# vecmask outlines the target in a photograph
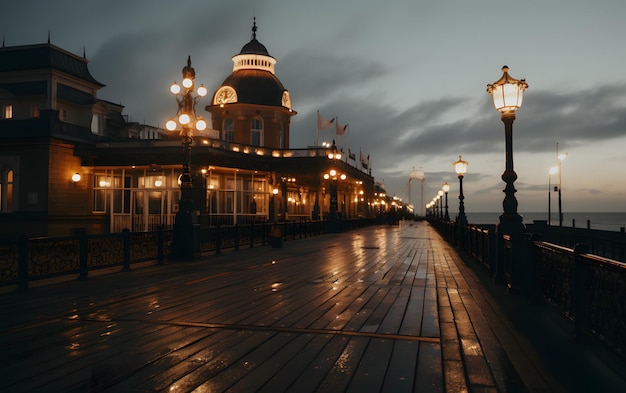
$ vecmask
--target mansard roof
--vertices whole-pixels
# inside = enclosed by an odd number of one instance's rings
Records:
[[[0,72],[13,72],[43,69],[54,69],[65,73],[102,87],[106,86],[98,81],[90,74],[87,66],[88,62],[87,59],[80,57],[49,43],[45,44],[41,44],[5,47],[0,47]]]

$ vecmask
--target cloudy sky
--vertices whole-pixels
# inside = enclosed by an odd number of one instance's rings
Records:
[[[514,158],[519,212],[547,211],[548,182],[556,183],[557,177],[548,178],[549,168],[556,165],[556,147],[569,154],[562,166],[563,211],[625,211],[626,132],[626,51],[623,43],[626,36],[626,3],[622,0],[528,0],[524,1],[492,0],[387,0],[227,0],[105,0],[22,0],[1,8],[0,29],[6,46],[45,43],[50,31],[51,43],[81,56],[85,50],[93,76],[107,86],[98,93],[100,98],[125,105],[125,113],[134,121],[161,126],[177,109],[169,90],[190,55],[199,81],[214,91],[232,71],[231,58],[250,40],[252,20],[255,15],[258,27],[257,38],[277,60],[276,75],[290,92],[297,115],[292,120],[291,147],[300,148],[316,142],[316,110],[328,118],[337,116],[341,124],[349,123],[349,138],[338,137],[338,144],[369,154],[375,179],[385,183],[388,193],[409,200],[409,173],[414,166],[425,171],[424,203],[429,201],[445,181],[451,184],[450,212],[457,211],[458,182],[451,163],[461,154],[470,164],[463,185],[467,212],[497,212],[502,211],[504,158],[504,126],[485,88],[502,76],[501,67],[506,64],[512,77],[525,78],[529,85],[514,125]],[[412,184],[412,203],[421,204],[419,181]],[[320,141],[334,138],[328,131],[320,133]]]

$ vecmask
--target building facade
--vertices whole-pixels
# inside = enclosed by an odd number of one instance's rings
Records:
[[[84,231],[91,233],[118,232],[125,228],[135,231],[148,231],[173,225],[181,195],[179,181],[185,156],[178,134],[172,135],[160,128],[128,122],[122,113],[123,107],[97,98],[97,91],[104,86],[89,74],[86,59],[48,43],[44,44],[0,48],[0,213],[0,238],[13,238],[19,235],[38,236],[62,236]],[[257,39],[255,23],[251,39],[233,59],[233,71],[214,93],[205,109],[212,116],[213,130],[195,135],[191,149],[191,166],[195,212],[201,225],[230,225],[264,221],[325,219],[336,204],[336,213],[345,218],[368,217],[381,212],[380,196],[383,192],[369,174],[341,159],[328,159],[333,147],[289,148],[289,130],[293,111],[290,93],[275,76],[275,60]],[[324,178],[332,169],[339,174],[334,177]]]

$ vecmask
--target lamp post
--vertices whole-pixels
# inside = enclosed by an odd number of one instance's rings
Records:
[[[438,192],[439,206],[439,218],[443,220],[444,219],[443,208],[443,200],[444,192],[443,190],[439,190]]]
[[[270,205],[270,213],[269,211],[271,221],[275,223],[276,222],[275,205],[275,198],[279,191],[275,186],[272,190],[271,200]]]
[[[467,219],[465,213],[464,203],[463,186],[463,179],[467,169],[468,162],[463,160],[461,155],[459,155],[459,160],[453,163],[456,172],[459,180],[459,211],[458,222],[461,227],[467,225]]]
[[[516,110],[520,108],[522,104],[523,94],[528,85],[524,79],[518,80],[511,77],[508,73],[508,66],[502,66],[503,74],[501,78],[492,84],[487,84],[487,92],[491,94],[495,108],[501,113],[501,119],[505,126],[505,138],[506,160],[505,172],[502,175],[502,180],[507,184],[504,190],[505,196],[503,203],[503,213],[500,217],[498,229],[498,234],[503,234],[522,233],[524,229],[523,218],[517,211],[518,204],[515,194],[516,190],[514,186],[517,175],[514,170],[513,157],[512,124],[515,119]]]
[[[194,130],[206,130],[206,121],[195,113],[195,106],[199,99],[207,94],[207,89],[202,85],[194,91],[195,70],[191,65],[190,55],[187,60],[187,64],[182,70],[182,87],[175,82],[169,89],[175,95],[178,105],[178,109],[176,114],[177,120],[171,119],[166,123],[166,127],[170,132],[180,128],[179,134],[181,137],[184,151],[183,172],[180,178],[181,196],[179,203],[179,209],[175,217],[173,247],[174,256],[180,259],[193,259],[195,245],[193,239],[193,226],[197,218],[193,215],[194,211],[192,196],[191,157],[191,147],[193,142]]]
[[[550,168],[549,172],[548,193],[548,225],[551,225],[551,191],[552,193],[551,186],[551,176],[559,172],[559,170],[558,165],[554,167]]]
[[[558,145],[557,141],[556,148],[557,157],[558,171],[558,198],[559,220],[559,227],[562,227],[563,223],[562,203],[561,192],[561,188],[562,164],[563,160],[567,157],[567,153],[563,153],[559,154]]]
[[[450,185],[446,182],[442,185],[442,189],[445,195],[445,211],[444,220],[446,221],[450,221],[448,207],[448,193],[450,189]]]
[[[331,169],[328,173],[324,173],[323,178],[329,181],[330,194],[329,211],[329,215],[328,219],[329,223],[329,232],[339,232],[338,205],[338,180],[345,180],[347,175],[338,173],[335,169]]]

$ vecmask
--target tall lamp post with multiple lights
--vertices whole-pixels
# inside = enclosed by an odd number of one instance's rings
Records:
[[[166,127],[170,132],[179,129],[184,152],[183,172],[180,178],[181,196],[179,203],[179,208],[175,218],[173,250],[175,257],[182,259],[193,259],[195,244],[193,227],[197,220],[194,214],[192,191],[191,160],[191,148],[195,130],[205,130],[207,125],[204,119],[195,113],[195,106],[199,99],[207,95],[207,89],[202,85],[194,90],[195,71],[191,64],[191,60],[188,56],[187,64],[182,71],[182,87],[175,82],[169,89],[175,95],[178,106],[176,120],[171,119],[166,123]]]
[[[345,180],[347,175],[338,173],[336,169],[332,169],[323,175],[323,178],[330,181],[329,186],[330,190],[329,213],[328,219],[329,225],[329,232],[340,232],[340,227],[338,207],[338,179]],[[336,162],[341,160],[341,154],[337,148],[334,140],[327,157],[336,165]]]
[[[508,66],[502,66],[503,74],[501,78],[492,84],[487,84],[487,92],[491,94],[495,108],[501,113],[501,119],[505,126],[505,139],[506,161],[505,171],[502,175],[502,180],[507,184],[504,190],[505,196],[503,203],[503,213],[500,217],[498,228],[498,234],[505,234],[522,233],[525,229],[522,216],[517,212],[518,204],[515,194],[516,190],[514,186],[517,175],[514,170],[513,159],[513,151],[512,128],[515,118],[516,110],[522,106],[523,94],[528,85],[524,79],[518,80],[511,77],[508,73]]]
[[[457,221],[460,227],[467,225],[467,220],[465,212],[464,202],[463,187],[463,181],[464,175],[467,170],[468,162],[463,160],[461,155],[459,155],[459,160],[453,163],[454,168],[459,180],[459,213]]]

